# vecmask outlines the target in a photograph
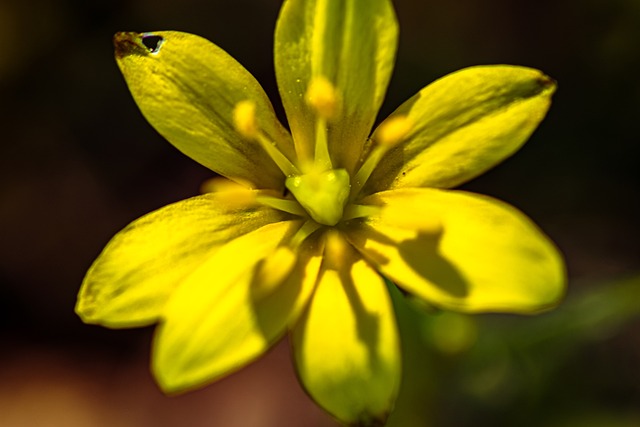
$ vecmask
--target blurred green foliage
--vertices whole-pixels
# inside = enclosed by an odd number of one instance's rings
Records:
[[[638,368],[640,344],[637,328],[640,323],[640,275],[625,279],[592,285],[571,296],[558,308],[548,313],[532,317],[493,315],[469,316],[419,307],[394,292],[396,306],[403,336],[405,372],[404,382],[396,412],[392,415],[391,426],[468,426],[487,425],[510,426],[549,426],[568,427],[577,426],[616,427],[635,426],[640,420],[637,386],[640,375]],[[626,349],[621,345],[620,338],[627,335],[636,345]],[[596,367],[604,361],[608,368]]]

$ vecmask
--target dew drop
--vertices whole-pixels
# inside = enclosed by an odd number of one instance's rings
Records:
[[[149,52],[154,54],[158,52],[160,48],[164,41],[164,38],[160,36],[149,33],[142,34],[142,42],[145,47],[149,50]]]

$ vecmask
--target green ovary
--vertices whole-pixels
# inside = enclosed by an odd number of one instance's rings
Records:
[[[285,184],[309,215],[318,223],[331,226],[335,225],[342,219],[344,208],[349,196],[350,190],[350,178],[348,172],[343,169],[334,169],[321,172],[313,171],[302,175],[294,176],[287,178]]]

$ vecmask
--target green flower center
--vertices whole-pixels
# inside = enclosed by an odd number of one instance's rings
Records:
[[[300,204],[311,217],[315,221],[320,224],[332,226],[336,225],[343,217],[344,209],[350,194],[350,177],[348,173],[345,169],[334,169],[321,172],[314,171],[301,175],[293,176],[286,179],[285,184]]]

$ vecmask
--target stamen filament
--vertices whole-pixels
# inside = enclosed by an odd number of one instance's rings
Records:
[[[277,148],[275,144],[266,137],[262,132],[258,132],[255,138],[265,150],[271,158],[276,164],[279,168],[287,177],[297,175],[301,173],[296,166]]]
[[[280,169],[287,177],[299,174],[299,170],[277,147],[274,141],[270,140],[259,128],[256,117],[256,106],[254,102],[250,100],[245,100],[236,104],[233,113],[233,120],[235,128],[243,137],[258,142]]]
[[[379,215],[383,209],[380,206],[364,205],[351,204],[346,207],[342,220],[345,221],[349,220],[363,217]]]
[[[413,124],[410,118],[405,115],[396,115],[384,121],[378,128],[373,135],[373,139],[376,144],[372,149],[369,155],[356,174],[352,184],[352,196],[355,197],[363,187],[384,155],[392,148],[404,141],[413,128]]]
[[[290,242],[290,246],[293,251],[297,250],[304,241],[308,237],[322,226],[313,220],[309,220],[304,223],[292,238]]]
[[[314,164],[317,170],[322,171],[333,169],[328,144],[328,130],[327,125],[338,113],[340,109],[340,96],[333,84],[323,76],[319,75],[312,78],[307,89],[305,96],[305,100],[308,106],[316,113],[315,132]]]
[[[356,174],[352,182],[351,193],[352,197],[356,196],[362,189],[375,168],[378,164],[384,155],[389,149],[390,147],[382,145],[375,145],[367,158]]]
[[[332,162],[330,157],[328,145],[327,124],[326,118],[321,117],[316,118],[316,128],[315,151],[314,155],[315,165],[319,166],[319,170],[322,171],[332,169]]]
[[[307,217],[306,211],[301,207],[299,203],[293,200],[283,199],[277,197],[264,195],[258,195],[256,198],[257,202],[263,205],[271,207],[278,210],[300,216]]]

